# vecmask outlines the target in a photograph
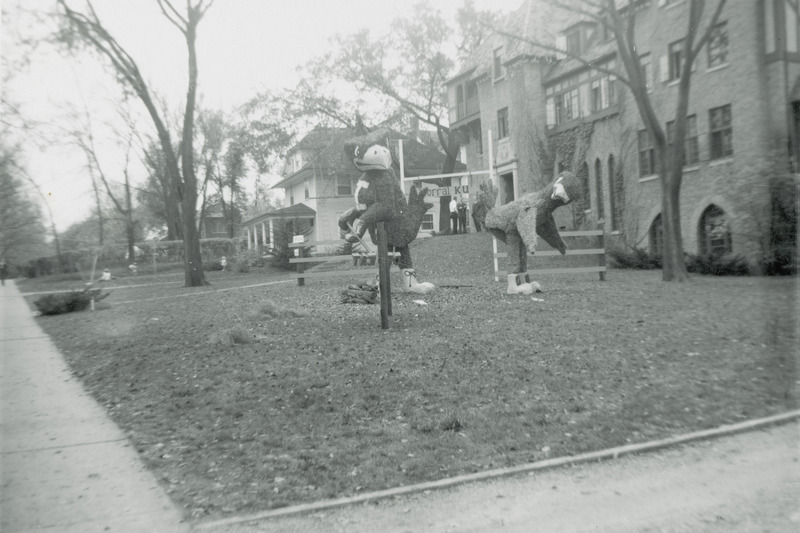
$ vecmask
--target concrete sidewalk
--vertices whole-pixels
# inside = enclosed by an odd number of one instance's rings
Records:
[[[4,533],[50,530],[61,532],[177,532],[190,530],[151,473],[147,471],[123,433],[107,416],[105,410],[93,400],[68,370],[64,359],[37,323],[13,281],[7,281],[0,291],[0,388],[2,395],[0,406],[0,530]]]

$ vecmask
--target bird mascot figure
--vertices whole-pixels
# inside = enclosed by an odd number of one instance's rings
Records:
[[[379,129],[366,135],[346,141],[344,149],[345,154],[359,171],[363,172],[358,181],[355,196],[356,206],[340,215],[339,224],[344,239],[351,243],[360,242],[368,230],[373,243],[376,243],[376,224],[384,221],[389,246],[393,247],[400,255],[398,265],[403,275],[403,287],[406,292],[425,294],[436,288],[431,282],[418,282],[413,265],[409,245],[417,236],[424,213],[433,206],[423,201],[428,189],[417,190],[413,187],[407,200],[403,193],[400,183],[394,172],[392,154],[387,145],[389,130]]]
[[[571,171],[564,171],[553,182],[543,189],[525,195],[518,199],[498,207],[494,206],[498,191],[488,181],[480,184],[477,201],[485,212],[480,224],[497,238],[508,245],[508,256],[509,268],[507,294],[531,294],[541,289],[537,282],[531,282],[527,273],[528,252],[535,253],[538,235],[562,254],[566,254],[567,247],[559,233],[553,214],[556,209],[570,203],[579,197],[581,190],[578,178]]]

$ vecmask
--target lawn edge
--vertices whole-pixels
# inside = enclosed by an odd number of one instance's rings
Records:
[[[197,531],[219,527],[241,524],[296,514],[325,510],[431,490],[439,490],[454,487],[463,484],[484,481],[526,473],[591,462],[615,459],[624,456],[659,450],[688,443],[727,436],[789,422],[800,418],[800,409],[772,416],[690,433],[663,439],[628,445],[572,456],[559,457],[516,466],[491,470],[389,489],[342,498],[295,505],[252,514],[205,522],[199,522],[193,525],[193,530]]]

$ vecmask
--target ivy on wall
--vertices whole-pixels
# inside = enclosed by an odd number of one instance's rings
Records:
[[[554,176],[557,165],[566,170],[574,171],[582,184],[583,194],[581,198],[572,204],[573,216],[573,224],[575,228],[581,227],[585,222],[586,217],[585,212],[591,205],[590,194],[588,185],[589,181],[588,167],[585,163],[586,155],[594,130],[594,122],[585,122],[577,125],[573,128],[554,133],[543,138],[539,135],[534,142],[534,147],[542,169],[547,176]]]

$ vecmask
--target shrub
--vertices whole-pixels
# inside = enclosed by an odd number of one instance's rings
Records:
[[[750,269],[746,259],[738,255],[729,254],[713,256],[711,255],[705,255],[699,256],[690,254],[686,254],[686,266],[688,272],[698,274],[723,276],[750,275]]]
[[[608,254],[612,267],[622,269],[660,269],[662,265],[660,256],[649,254],[646,250],[636,247],[628,247],[624,248],[616,247],[609,247]]]
[[[243,273],[249,273],[250,271],[250,266],[248,262],[244,261],[238,264],[238,272]]]
[[[91,293],[87,291],[75,291],[67,293],[62,293],[50,294],[43,296],[33,303],[42,315],[54,315],[83,310],[90,305],[92,297]]]
[[[204,271],[222,271],[223,267],[220,261],[204,261],[202,265]]]
[[[767,250],[761,262],[762,271],[768,275],[793,275],[798,273],[797,254],[797,244],[798,224],[797,193],[798,184],[796,176],[784,176],[771,179],[769,184],[770,190],[770,220]]]
[[[274,227],[274,243],[272,265],[277,268],[284,270],[291,270],[295,269],[295,265],[288,262],[294,255],[295,250],[301,250],[301,257],[311,257],[310,248],[291,248],[288,246],[291,242],[294,234],[291,229],[294,226],[287,224],[281,220]]]

